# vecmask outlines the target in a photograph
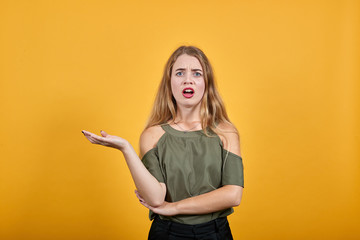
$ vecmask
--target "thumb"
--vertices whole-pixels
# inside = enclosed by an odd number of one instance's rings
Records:
[[[108,135],[105,131],[101,130],[100,132],[103,137],[107,137]]]

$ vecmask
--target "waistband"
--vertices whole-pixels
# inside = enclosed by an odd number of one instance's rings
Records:
[[[154,223],[163,230],[165,230],[169,232],[180,235],[187,234],[192,234],[199,235],[207,233],[218,232],[222,230],[228,226],[228,222],[227,217],[223,217],[204,223],[191,225],[187,224],[183,224],[166,220],[162,220],[157,214],[154,220]]]

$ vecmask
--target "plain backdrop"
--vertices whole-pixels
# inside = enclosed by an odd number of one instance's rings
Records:
[[[229,218],[235,239],[246,240],[360,239],[360,151],[359,129],[360,117],[359,73],[360,55],[360,2],[355,0],[322,0],[266,1],[262,0],[220,1],[172,1],[48,0],[20,1],[1,0],[0,6],[0,240],[61,240],[130,240],[146,239],[150,225],[147,209],[139,203],[134,193],[135,188],[121,152],[116,150],[91,144],[81,133],[83,129],[99,134],[101,130],[126,138],[138,152],[138,140],[150,112],[166,61],[173,51],[181,45],[194,45],[203,50],[212,63],[218,87],[232,121],[239,129],[245,176],[245,186],[241,204]]]

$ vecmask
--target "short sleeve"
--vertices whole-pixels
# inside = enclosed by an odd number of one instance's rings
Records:
[[[243,165],[242,158],[239,156],[231,152],[224,150],[223,153],[223,161],[222,182],[222,186],[227,185],[236,185],[244,187],[244,180]]]
[[[154,148],[150,150],[143,156],[142,161],[145,166],[150,173],[160,182],[164,183],[164,177],[162,173],[159,161],[157,150],[157,148]]]

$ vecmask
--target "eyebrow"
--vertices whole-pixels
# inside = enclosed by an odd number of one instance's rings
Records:
[[[179,68],[174,71],[185,70],[187,69],[184,68]],[[202,70],[200,69],[192,69],[192,71],[201,71],[202,73]]]

